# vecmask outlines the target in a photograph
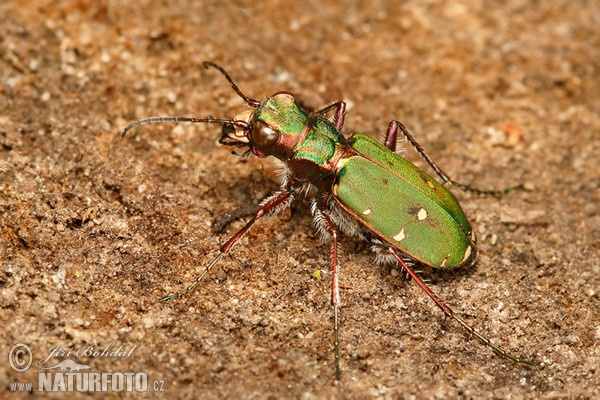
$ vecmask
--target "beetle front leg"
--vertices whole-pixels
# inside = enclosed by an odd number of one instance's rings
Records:
[[[335,108],[335,114],[333,120],[333,124],[337,132],[341,132],[344,123],[345,117],[346,103],[343,101],[338,101],[329,105],[322,109],[317,111],[316,114],[325,114]]]
[[[218,263],[225,255],[227,255],[233,246],[250,228],[258,219],[265,215],[273,214],[278,212],[290,204],[293,199],[293,188],[279,192],[265,199],[256,213],[253,218],[249,220],[243,228],[242,228],[220,248],[220,253],[210,262],[201,275],[196,278],[192,283],[181,292],[161,298],[165,301],[174,299],[186,294],[196,286]]]
[[[473,192],[477,194],[488,195],[498,195],[522,188],[522,184],[500,190],[482,190],[470,187],[461,183],[452,180],[432,159],[423,149],[410,133],[406,127],[398,121],[394,120],[390,122],[387,130],[385,144],[390,150],[395,152],[396,147],[397,135],[398,129],[402,134],[408,140],[418,153],[431,167],[444,183],[449,183],[465,191]]]

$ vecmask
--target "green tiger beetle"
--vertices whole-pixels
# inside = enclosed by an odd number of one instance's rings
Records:
[[[243,151],[235,154],[245,157],[251,154],[261,158],[273,156],[282,161],[285,166],[281,188],[261,202],[252,218],[220,248],[220,252],[188,287],[181,292],[162,298],[168,300],[184,295],[197,285],[223,258],[260,217],[281,213],[299,194],[309,194],[315,227],[320,237],[331,242],[331,261],[335,378],[340,379],[339,354],[339,320],[340,298],[338,270],[338,235],[342,233],[368,242],[375,253],[377,263],[400,265],[446,315],[500,355],[515,362],[535,366],[535,362],[514,356],[481,334],[459,316],[432,291],[412,268],[417,265],[446,269],[473,265],[477,255],[475,233],[455,197],[442,184],[450,184],[463,190],[479,194],[498,195],[515,189],[519,186],[497,191],[479,190],[454,181],[435,163],[400,122],[390,121],[384,145],[363,134],[355,133],[345,137],[341,132],[345,117],[346,104],[341,100],[315,112],[307,112],[289,92],[278,92],[261,102],[245,96],[230,76],[221,66],[211,62],[203,62],[204,68],[216,68],[227,80],[237,94],[251,108],[232,118],[153,117],[133,122],[124,129],[122,136],[135,127],[145,124],[167,122],[214,123],[223,124],[219,143]],[[398,131],[404,136],[439,177],[442,185],[425,172],[395,153]],[[334,116],[331,122],[325,115],[333,110]]]

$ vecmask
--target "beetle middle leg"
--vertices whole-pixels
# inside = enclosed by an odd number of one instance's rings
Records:
[[[341,374],[339,364],[339,318],[340,296],[339,290],[338,267],[339,268],[337,251],[338,237],[338,231],[335,224],[329,215],[324,212],[320,212],[320,214],[324,219],[328,226],[331,235],[332,245],[331,265],[332,279],[332,292],[331,303],[333,307],[334,315],[334,358],[336,379],[340,379]]]
[[[385,144],[390,150],[395,152],[396,148],[397,134],[399,129],[403,135],[411,144],[419,154],[431,167],[442,180],[445,183],[449,183],[461,189],[461,190],[483,195],[500,195],[518,189],[522,188],[522,184],[500,190],[482,190],[468,186],[453,180],[441,169],[423,149],[403,124],[398,121],[394,120],[390,122],[386,135]]]

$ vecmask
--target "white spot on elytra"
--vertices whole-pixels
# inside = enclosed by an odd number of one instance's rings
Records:
[[[427,184],[430,188],[434,189],[435,187],[433,183],[431,181],[427,180],[427,182],[426,180]]]
[[[465,262],[470,256],[472,252],[472,247],[470,246],[469,245],[465,251],[465,253],[462,262]]]
[[[393,235],[393,239],[399,242],[406,238],[405,232],[403,227],[402,229],[399,233],[394,236]]]
[[[372,209],[370,208],[365,209],[362,213],[362,214],[366,216],[370,214],[372,211]]]
[[[422,221],[426,219],[428,215],[426,210],[423,208],[421,208],[417,214],[417,217],[419,221]]]

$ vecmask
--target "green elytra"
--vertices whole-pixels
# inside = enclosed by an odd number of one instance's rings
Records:
[[[215,68],[224,75],[238,95],[252,108],[231,119],[224,118],[156,117],[136,121],[126,127],[122,134],[139,125],[161,122],[223,123],[220,144],[246,150],[240,156],[252,154],[262,158],[274,156],[285,164],[284,178],[280,190],[263,201],[255,215],[220,248],[220,252],[207,266],[202,274],[182,292],[163,298],[168,300],[181,296],[193,288],[209,273],[261,216],[275,214],[289,206],[296,196],[302,193],[310,193],[315,226],[322,236],[331,240],[332,300],[334,315],[334,350],[336,378],[340,378],[339,357],[339,316],[340,298],[338,276],[338,232],[358,237],[371,243],[379,261],[400,264],[443,312],[499,354],[515,362],[535,366],[535,362],[515,357],[483,336],[450,309],[423,281],[410,266],[415,263],[440,268],[455,268],[473,263],[477,254],[473,230],[457,200],[448,190],[425,172],[395,153],[397,132],[400,131],[443,181],[468,191],[495,195],[508,192],[518,187],[514,187],[498,191],[483,191],[466,186],[452,180],[429,157],[401,123],[393,120],[389,125],[384,145],[364,135],[356,133],[346,138],[341,132],[345,114],[345,103],[340,101],[313,113],[305,111],[291,93],[279,92],[261,102],[245,96],[222,67],[207,61],[203,66]],[[332,121],[324,116],[333,109],[336,113]]]
[[[458,267],[473,262],[476,255],[475,240],[471,226],[454,196],[445,188],[426,173],[383,145],[364,135],[355,133],[347,139],[337,131],[330,121],[318,114],[308,116],[289,93],[278,93],[264,101],[252,116],[254,121],[266,124],[269,129],[279,132],[278,141],[264,146],[256,146],[254,152],[258,157],[275,156],[285,163],[291,169],[295,179],[312,184],[317,181],[323,197],[330,196],[346,211],[376,236],[381,238],[410,258],[428,266],[440,268]],[[359,232],[346,231],[347,235]]]

